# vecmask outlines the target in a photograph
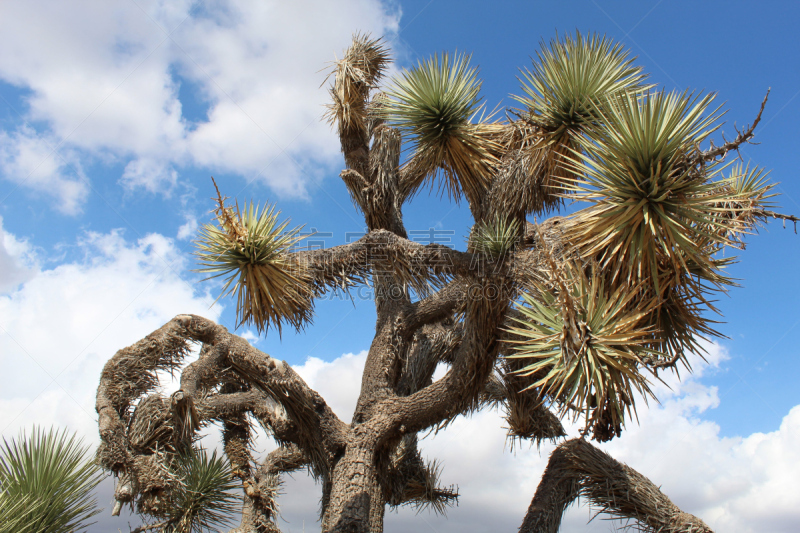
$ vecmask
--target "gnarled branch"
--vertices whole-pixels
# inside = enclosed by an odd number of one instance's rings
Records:
[[[712,533],[711,529],[697,517],[682,511],[647,478],[627,465],[621,463],[583,439],[571,439],[558,446],[551,456],[546,471],[520,528],[520,533],[557,533],[563,513],[567,506],[579,496],[586,498],[603,513],[617,519],[635,520],[640,530],[655,533]]]
[[[226,328],[201,317],[193,315],[179,315],[173,320],[182,327],[185,336],[226,350],[225,361],[240,377],[265,393],[282,407],[298,429],[298,444],[309,456],[316,473],[323,475],[328,471],[328,456],[332,450],[344,445],[343,434],[346,430],[346,425],[340,421],[318,393],[310,388],[290,366],[282,361],[274,359],[253,347],[241,337],[229,333]]]
[[[325,249],[300,251],[293,254],[294,260],[312,276],[312,282],[319,294],[331,288],[346,289],[356,284],[363,283],[375,272],[392,273],[398,281],[409,284],[419,291],[427,292],[428,283],[438,284],[458,275],[467,275],[472,270],[481,266],[485,260],[479,255],[455,250],[443,245],[434,243],[425,245],[412,241],[387,230],[373,230],[354,242]]]
[[[769,88],[762,102],[758,113],[753,123],[741,132],[737,131],[737,137],[732,141],[728,141],[718,147],[714,146],[712,142],[709,150],[699,152],[695,159],[695,163],[705,163],[713,161],[724,156],[731,151],[738,150],[740,146],[754,137],[754,133],[756,126],[760,123],[770,92]]]
[[[330,458],[344,445],[347,428],[320,397],[289,366],[252,347],[243,338],[230,334],[225,328],[198,316],[180,315],[136,344],[119,351],[106,365],[98,388],[97,409],[100,416],[101,445],[98,450],[99,464],[121,475],[114,495],[119,502],[129,502],[141,494],[139,503],[154,511],[161,508],[173,482],[166,466],[170,461],[169,457],[191,442],[204,421],[223,420],[227,454],[237,475],[245,481],[250,477],[249,428],[248,413],[252,413],[263,425],[271,429],[277,440],[288,447],[295,443],[317,475],[326,475],[330,467]],[[187,352],[190,341],[203,342],[201,357],[187,367],[181,377],[181,387],[169,400],[156,393],[147,396],[132,410],[131,405],[143,394],[157,386],[156,372],[164,369],[175,370]]]

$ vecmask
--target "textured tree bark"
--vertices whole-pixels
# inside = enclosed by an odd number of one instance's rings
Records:
[[[281,474],[292,472],[308,464],[308,459],[300,449],[293,445],[285,445],[269,453],[263,463],[254,473],[243,480],[244,491],[245,495],[243,509],[241,525],[228,533],[280,533],[280,529],[277,523],[279,512],[279,507],[277,503]]]
[[[382,488],[379,481],[375,457],[374,439],[363,435],[364,431],[356,429],[353,441],[348,445],[344,455],[337,463],[332,474],[332,483],[327,508],[322,520],[322,531],[329,533],[365,533],[382,531],[385,508],[385,502]]]
[[[583,439],[571,439],[559,445],[551,455],[547,468],[520,528],[521,533],[557,533],[564,510],[579,496],[584,497],[600,511],[614,518],[634,520],[641,531],[656,533],[714,533],[701,519],[680,510],[660,489],[647,478],[628,466],[617,461],[604,452]]]
[[[546,469],[521,525],[519,529],[519,533],[558,533],[563,515],[566,509],[579,495],[579,478],[566,471],[568,461],[566,453],[562,447],[558,447],[551,455]]]

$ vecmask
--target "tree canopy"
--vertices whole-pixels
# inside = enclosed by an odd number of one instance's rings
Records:
[[[226,457],[245,494],[242,524],[231,532],[278,531],[276,498],[281,474],[306,467],[322,483],[321,518],[323,532],[382,531],[385,506],[416,505],[442,510],[458,498],[457,489],[441,485],[439,463],[424,460],[417,447],[419,432],[441,429],[457,417],[492,405],[504,411],[510,439],[558,442],[520,531],[557,532],[564,509],[580,495],[611,516],[632,519],[645,531],[711,531],[702,521],[681,511],[650,480],[590,444],[614,439],[635,416],[637,403],[653,397],[651,385],[663,373],[689,367],[687,354],[702,353],[701,339],[717,336],[715,297],[736,283],[724,271],[734,259],[722,250],[737,247],[769,217],[797,220],[774,211],[774,187],[763,170],[728,158],[754,137],[767,97],[751,125],[716,146],[711,140],[723,114],[713,95],[658,90],[621,45],[601,36],[575,34],[543,43],[530,68],[521,71],[516,107],[489,113],[481,99],[478,72],[466,54],[437,54],[385,82],[390,53],[382,40],[359,34],[332,70],[328,118],[338,134],[346,167],[340,177],[370,231],[358,241],[326,249],[302,250],[302,235],[271,205],[230,203],[217,189],[215,219],[201,230],[196,250],[202,271],[223,279],[222,296],[235,295],[238,323],[253,325],[261,332],[310,325],[318,297],[369,283],[374,287],[377,319],[352,423],[344,423],[289,365],[258,350],[220,325],[195,315],[179,315],[146,338],[118,352],[104,367],[97,398],[101,439],[98,461],[119,477],[115,499],[171,523],[185,491],[175,468],[210,421],[221,423]],[[409,240],[402,218],[403,205],[429,188],[456,202],[467,201],[474,222],[465,251]],[[258,465],[250,445],[258,424],[280,444]],[[158,370],[180,371],[181,389],[167,399],[156,391]],[[565,440],[564,418],[582,422],[579,437]],[[200,358],[182,368],[192,343],[200,344]],[[559,216],[567,202],[578,202],[579,210]],[[440,380],[432,376],[441,363],[449,369]]]

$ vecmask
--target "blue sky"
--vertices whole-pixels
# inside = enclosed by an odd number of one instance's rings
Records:
[[[320,233],[314,239],[335,246],[364,229],[337,174],[343,165],[332,129],[320,121],[326,97],[324,66],[345,48],[353,31],[385,34],[400,69],[439,51],[468,51],[484,78],[483,95],[488,107],[513,105],[508,94],[518,92],[517,69],[528,66],[541,41],[577,30],[604,34],[624,44],[661,88],[717,93],[727,112],[722,130],[729,137],[753,119],[768,87],[772,90],[754,145],[741,150],[743,159],[772,170],[784,212],[800,214],[800,184],[796,167],[800,115],[800,10],[794,2],[688,2],[673,0],[633,2],[509,2],[379,1],[307,2],[289,6],[273,2],[165,2],[124,0],[117,2],[6,2],[0,8],[0,322],[0,359],[6,382],[0,389],[0,429],[6,437],[33,423],[68,425],[94,442],[93,391],[104,360],[176,314],[189,311],[206,314],[233,329],[232,301],[210,308],[218,287],[198,282],[190,252],[197,225],[209,220],[212,174],[228,197],[274,203],[292,223]],[[800,331],[800,284],[794,274],[800,259],[800,237],[774,221],[752,238],[729,273],[743,281],[718,303],[725,316],[719,330],[728,337],[712,345],[712,363],[689,386],[665,394],[679,403],[701,390],[712,399],[680,415],[715,429],[715,444],[778,431],[800,399],[796,381],[800,368],[795,338]],[[306,365],[309,357],[333,364],[370,347],[374,313],[370,300],[333,298],[317,303],[315,323],[299,334],[286,330],[253,340],[260,349],[296,365]],[[461,249],[470,223],[468,210],[434,194],[419,194],[404,212],[407,229],[424,233],[432,229]]]

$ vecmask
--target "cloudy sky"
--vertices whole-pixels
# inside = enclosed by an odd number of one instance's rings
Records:
[[[134,342],[179,313],[199,313],[234,328],[231,301],[211,306],[219,287],[199,282],[191,252],[197,227],[209,219],[212,174],[228,196],[272,202],[326,245],[341,244],[364,228],[337,176],[343,164],[334,134],[321,119],[327,97],[325,70],[357,30],[385,36],[400,69],[443,49],[471,52],[484,80],[483,95],[489,107],[511,105],[509,94],[518,91],[516,76],[545,39],[576,30],[601,32],[625,44],[661,88],[715,92],[727,111],[724,134],[752,120],[768,87],[773,90],[754,146],[743,148],[741,158],[772,170],[785,212],[800,213],[800,188],[796,160],[800,142],[800,12],[794,2],[688,2],[673,0],[630,2],[503,2],[489,8],[482,2],[344,0],[280,2],[275,1],[9,0],[0,3],[0,429],[6,439],[35,424],[71,428],[93,445],[98,441],[93,399],[101,367],[116,350]],[[753,237],[730,272],[743,284],[720,299],[725,337],[708,344],[707,362],[696,360],[695,373],[660,390],[661,404],[644,409],[623,437],[605,446],[610,453],[651,477],[684,509],[699,515],[718,532],[794,531],[800,520],[800,453],[800,391],[797,386],[800,284],[794,274],[800,258],[800,237],[776,221]],[[462,501],[446,518],[405,509],[387,514],[386,531],[510,531],[518,527],[552,448],[509,450],[498,413],[484,411],[423,443],[426,455],[444,460],[444,482],[459,485]],[[375,314],[367,292],[352,300],[319,301],[314,325],[302,334],[256,336],[239,330],[261,349],[296,366],[345,419],[352,409]],[[423,236],[432,230],[462,249],[469,222],[467,210],[438,197],[419,195],[405,211],[407,227]],[[302,474],[287,482],[282,502],[286,531],[314,531],[319,489]],[[613,531],[618,525],[595,518],[587,507],[575,507],[565,521],[564,532]],[[106,511],[92,531],[127,530],[127,519],[111,520],[108,485],[99,496]]]

